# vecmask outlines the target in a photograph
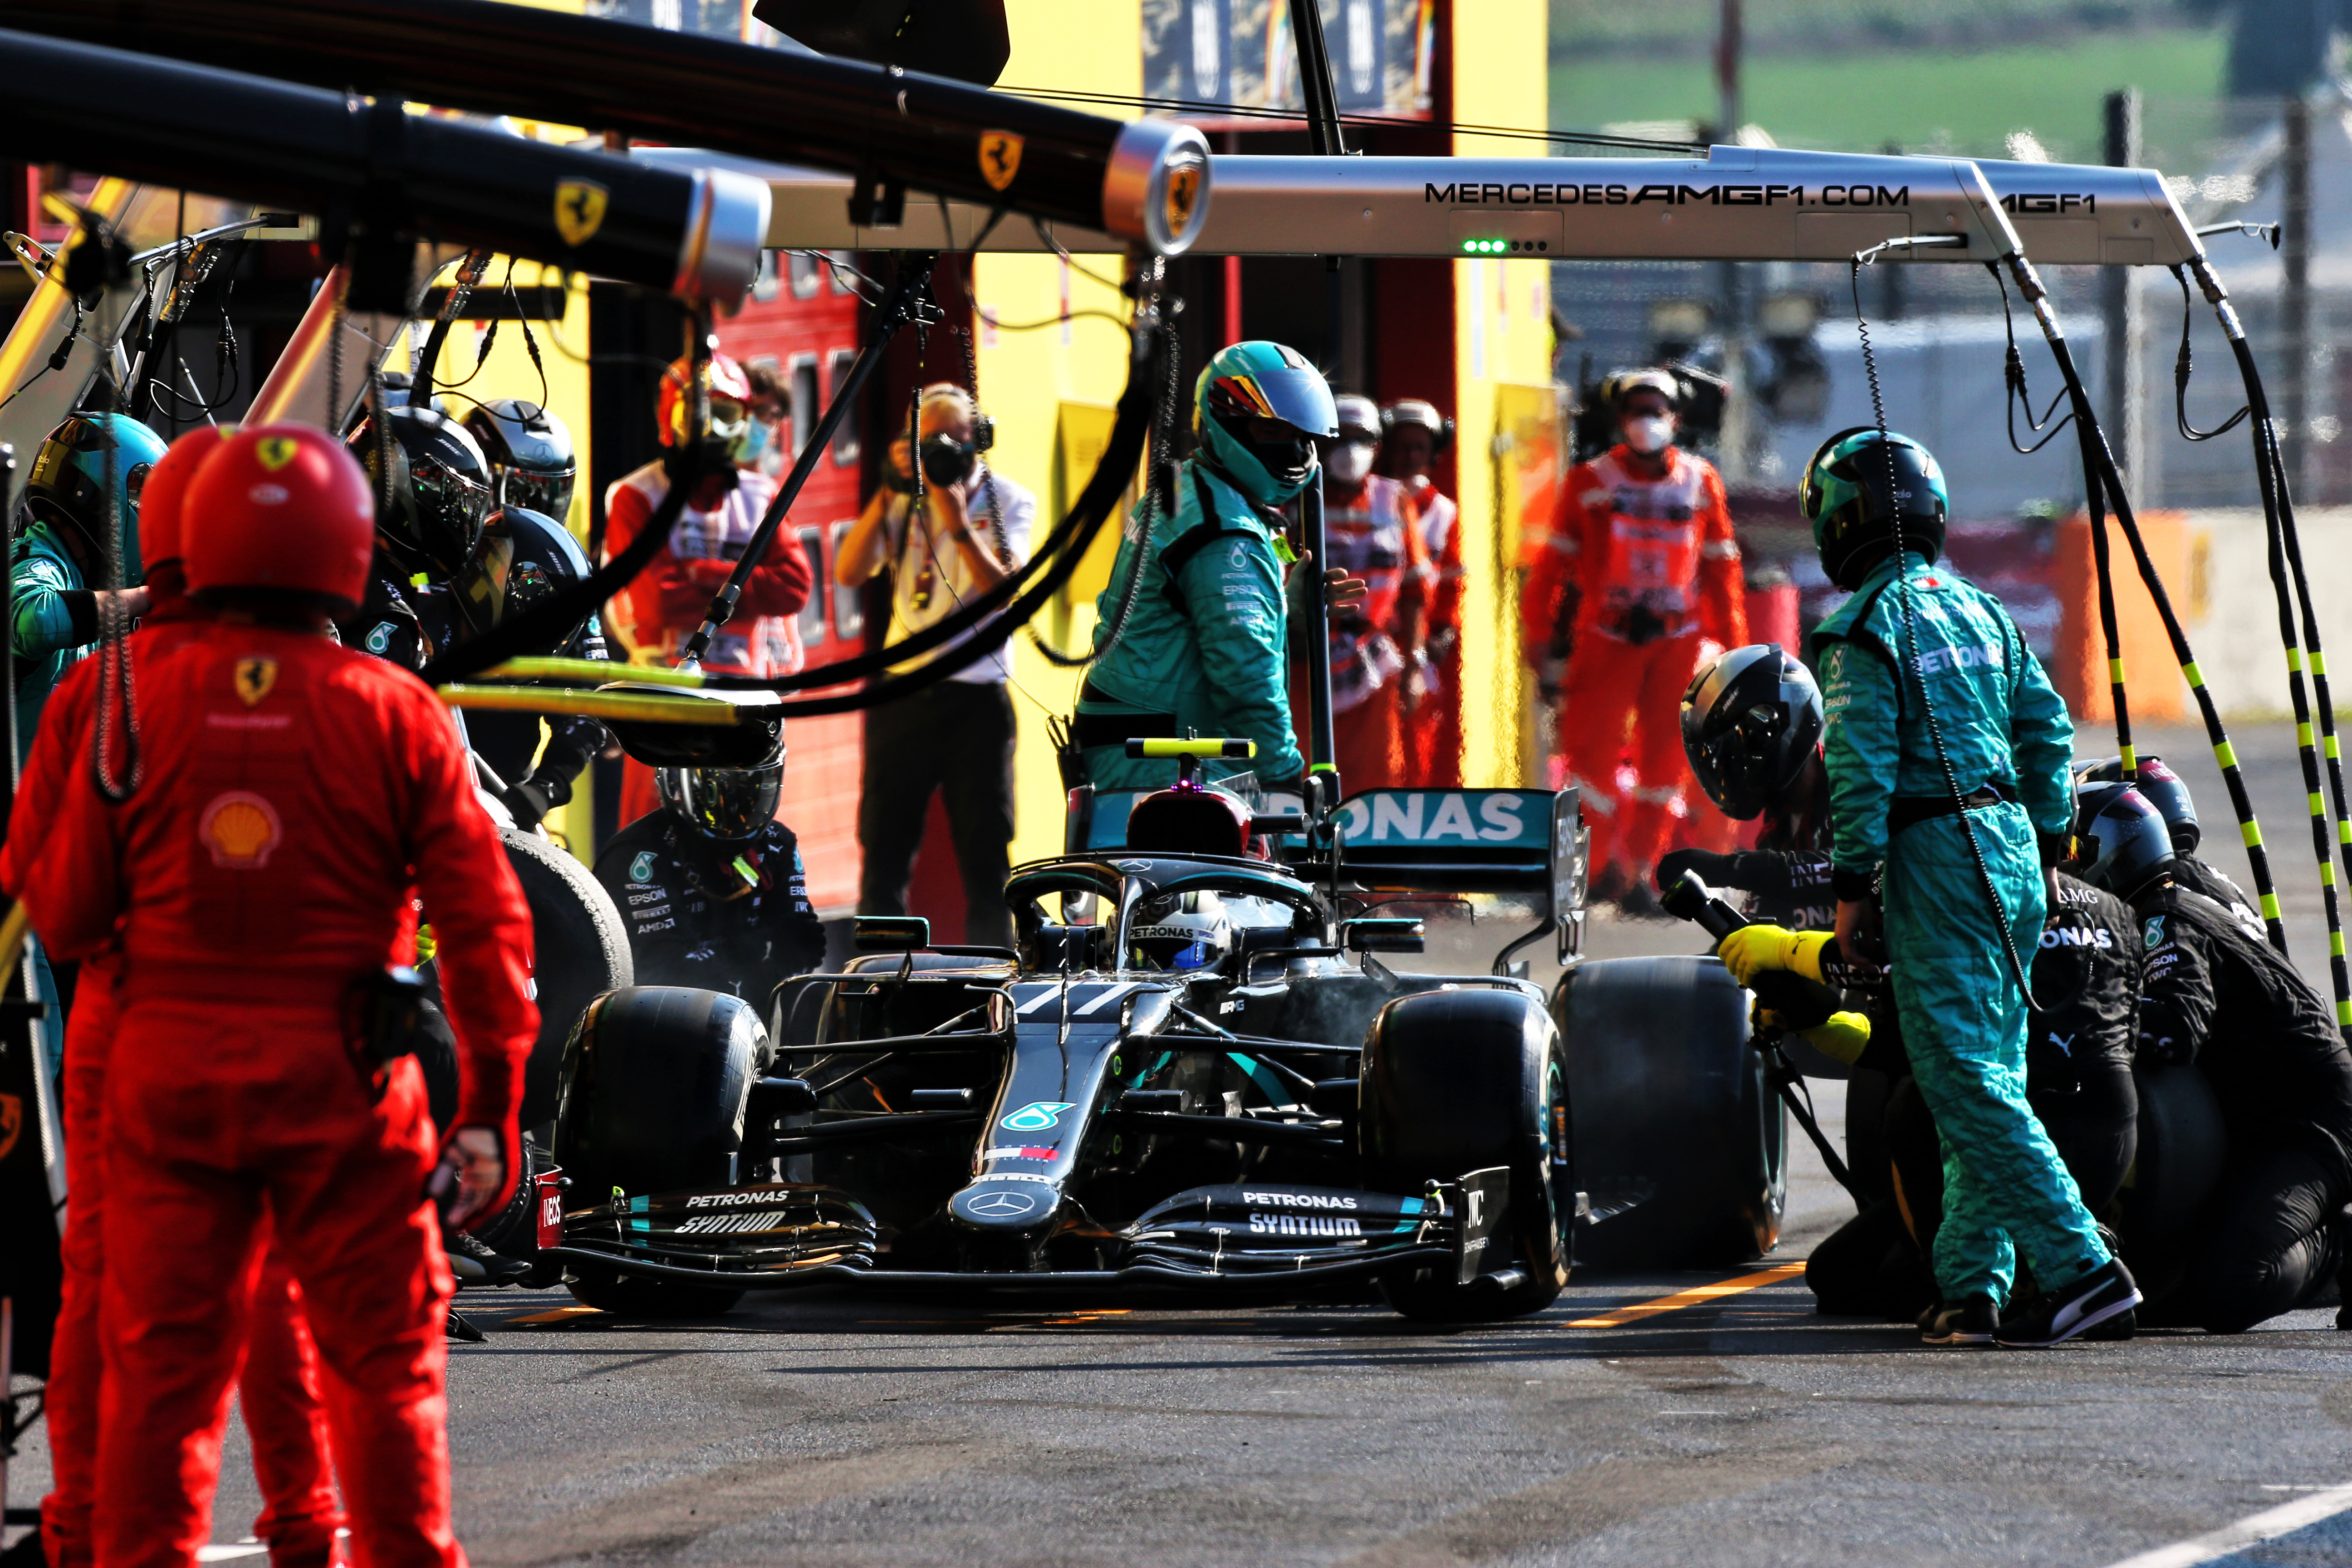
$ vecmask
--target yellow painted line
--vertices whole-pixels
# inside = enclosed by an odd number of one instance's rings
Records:
[[[583,1305],[571,1305],[546,1311],[506,1320],[506,1326],[548,1324],[571,1321],[586,1315],[603,1315],[602,1310]]]
[[[1587,1329],[1614,1328],[1637,1320],[1717,1300],[1783,1281],[1802,1273],[1806,1264],[1801,1261],[1774,1266],[1762,1271],[1689,1289],[1612,1310],[1600,1317],[1571,1321],[1566,1326]]]

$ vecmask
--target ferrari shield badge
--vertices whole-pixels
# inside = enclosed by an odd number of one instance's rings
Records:
[[[1169,171],[1164,197],[1164,215],[1170,234],[1177,236],[1183,235],[1190,220],[1200,192],[1202,167],[1196,163],[1187,163],[1173,167]]]
[[[257,705],[273,689],[280,667],[276,659],[263,656],[252,656],[239,659],[235,667],[234,677],[235,689],[241,701],[249,708]]]
[[[0,1094],[0,1160],[5,1160],[13,1151],[18,1140],[23,1123],[23,1102],[20,1097],[11,1094]]]
[[[1016,176],[1024,146],[1024,138],[1015,133],[1001,131],[987,131],[981,133],[978,148],[978,161],[982,176],[991,188],[1001,192],[1006,189]]]
[[[565,180],[557,184],[553,212],[556,229],[567,246],[575,247],[585,244],[599,231],[608,205],[608,190],[598,183],[583,180]]]
[[[257,441],[255,447],[256,456],[265,470],[274,472],[282,468],[295,458],[299,449],[299,443],[292,437],[285,436],[267,436]]]

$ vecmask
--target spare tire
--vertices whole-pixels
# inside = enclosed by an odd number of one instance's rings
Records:
[[[2187,1257],[2195,1222],[2217,1184],[2227,1148],[2227,1134],[2219,1107],[2202,1070],[2193,1065],[2157,1066],[2139,1064],[2133,1070],[2138,1103],[2137,1155],[2121,1195],[2123,1241],[2127,1260],[2152,1300],[2177,1281]]]
[[[1748,998],[1716,958],[1701,955],[1662,955],[1582,963],[1562,978],[1552,1003],[1566,1052],[1576,1163],[1595,1217],[1578,1240],[1579,1261],[1613,1268],[1734,1265],[1754,1259],[1776,1247],[1787,1196],[1787,1112],[1764,1077],[1762,1058],[1749,1045]]]

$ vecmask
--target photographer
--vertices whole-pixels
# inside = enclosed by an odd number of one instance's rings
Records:
[[[1002,896],[1014,827],[1013,755],[1016,734],[1006,651],[1001,647],[919,691],[871,710],[867,715],[858,832],[865,857],[858,912],[877,915],[906,914],[912,870],[934,791],[941,793],[967,901],[966,942],[1010,947],[1013,930]],[[844,536],[835,562],[837,584],[856,588],[886,568],[892,574],[889,641],[895,643],[941,620],[1017,570],[1026,558],[1036,505],[1031,491],[991,469],[982,457],[993,434],[962,387],[937,383],[920,394],[919,421],[923,484],[918,487],[909,443],[903,436],[891,447],[885,483]],[[975,635],[968,630],[929,657],[943,658]]]

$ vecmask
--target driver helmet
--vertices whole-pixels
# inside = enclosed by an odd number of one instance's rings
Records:
[[[1906,552],[1918,552],[1930,564],[1940,556],[1947,532],[1949,497],[1939,465],[1923,444],[1898,433],[1881,434],[1874,426],[1848,427],[1822,443],[1808,462],[1800,487],[1801,510],[1811,521],[1822,565],[1833,584],[1853,592],[1893,549],[1898,518]],[[1892,447],[1894,493],[1890,498],[1888,447]]]
[[[1687,689],[1681,707],[1682,740],[1691,768],[1710,800],[1730,818],[1749,821],[1775,805],[1819,748],[1826,722],[1819,686],[1803,665],[1776,643],[1731,648],[1700,668]]]
[[[1137,965],[1177,973],[1218,966],[1234,949],[1233,928],[1221,897],[1213,891],[1202,890],[1173,894],[1139,905],[1129,938]]]
[[[702,837],[726,841],[748,841],[760,836],[776,818],[785,768],[785,754],[781,737],[770,759],[754,766],[739,768],[672,766],[656,769],[656,792],[666,807]]]
[[[492,501],[492,475],[481,448],[461,424],[430,408],[406,405],[383,409],[383,454],[392,469],[388,478],[377,471],[378,446],[373,412],[364,417],[350,437],[349,449],[367,471],[382,501],[376,529],[388,552],[403,571],[446,579],[458,575],[476,552]]]
[[[2165,764],[2161,757],[2151,754],[2137,758],[2135,786],[2165,820],[2176,857],[2194,854],[2201,840],[2201,830],[2193,800],[2184,781]],[[2122,782],[2121,757],[2112,757],[2077,765],[2076,784]]]
[[[105,560],[110,535],[119,524],[124,584],[140,582],[142,566],[138,529],[140,500],[149,474],[168,450],[163,438],[142,423],[123,414],[74,415],[57,426],[36,451],[23,494],[29,515],[56,531],[69,531],[79,539],[95,560]]]
[[[467,414],[464,423],[481,448],[491,468],[494,503],[501,507],[527,509],[562,521],[569,514],[577,472],[576,450],[570,432],[560,417],[537,404],[516,398],[498,398],[480,405]]]
[[[2129,901],[2157,879],[2168,873],[2175,859],[2170,832],[2156,807],[2136,789],[2119,783],[2084,784],[2078,792],[2073,850],[2069,868],[2084,879]]]
[[[1255,504],[1276,506],[1303,490],[1315,470],[1314,438],[1333,439],[1339,436],[1338,412],[1328,384],[1313,365],[1289,347],[1265,341],[1246,341],[1220,350],[1203,369],[1196,384],[1193,427],[1213,469]]]

